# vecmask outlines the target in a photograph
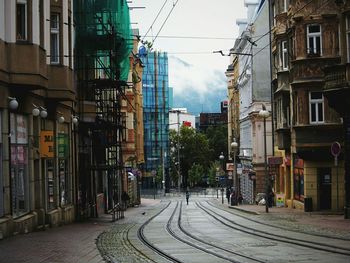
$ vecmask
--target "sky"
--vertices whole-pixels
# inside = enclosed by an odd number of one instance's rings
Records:
[[[174,91],[174,107],[187,107],[191,113],[197,115],[200,111],[209,112],[218,112],[220,107],[220,101],[227,99],[227,88],[225,72],[229,63],[229,57],[213,53],[213,51],[222,50],[227,53],[233,46],[239,30],[235,19],[245,18],[247,13],[243,0],[131,0],[128,7],[133,7],[130,12],[132,27],[140,30],[141,39],[149,31],[145,40],[151,41],[158,35],[153,44],[154,50],[167,52],[169,59],[169,85]],[[165,6],[152,27],[150,27],[163,5]],[[171,13],[161,30],[160,29],[170,12]],[[202,39],[204,38],[218,38],[216,39]]]

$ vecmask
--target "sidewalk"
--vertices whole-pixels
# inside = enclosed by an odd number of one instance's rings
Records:
[[[57,262],[66,262],[99,263],[104,262],[96,246],[95,241],[100,234],[110,228],[116,222],[112,222],[112,215],[102,215],[101,217],[91,219],[86,222],[72,224],[54,228],[50,228],[44,231],[34,232],[22,235],[11,237],[0,241],[0,262],[9,262],[13,263],[18,262],[33,262],[37,263],[42,262],[48,262],[52,263]],[[125,212],[126,218],[140,213],[140,209],[158,204],[159,200],[142,199],[142,203],[139,207],[129,208]]]
[[[304,212],[304,210],[281,207],[275,207],[269,208],[268,214],[265,211],[265,206],[257,205],[240,205],[238,206],[229,206],[230,208],[240,210],[249,213],[259,215],[268,215],[277,218],[283,219],[283,218],[289,221],[293,221],[295,223],[314,226],[316,227],[332,229],[340,231],[346,231],[350,233],[350,219],[344,219],[344,214],[339,214],[323,212]]]

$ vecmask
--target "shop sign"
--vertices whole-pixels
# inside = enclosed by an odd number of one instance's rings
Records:
[[[10,118],[11,136],[11,143],[16,144],[26,144],[28,143],[28,139],[27,122],[26,117],[22,115],[19,115],[11,114]]]
[[[58,146],[58,157],[61,158],[66,158],[68,155],[68,136],[65,134],[58,134],[57,144]]]
[[[232,163],[226,163],[226,170],[229,171],[233,171],[234,169],[234,164]]]
[[[53,131],[41,131],[40,136],[40,156],[43,158],[53,158],[54,156],[54,136]]]

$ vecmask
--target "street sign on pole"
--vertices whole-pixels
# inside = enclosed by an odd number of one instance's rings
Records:
[[[338,157],[341,151],[341,146],[339,142],[333,142],[331,146],[331,152],[334,157]]]
[[[339,210],[339,189],[338,166],[338,157],[340,154],[341,150],[341,146],[339,142],[333,142],[331,146],[331,152],[334,157],[334,160],[336,168],[336,202],[337,210]]]

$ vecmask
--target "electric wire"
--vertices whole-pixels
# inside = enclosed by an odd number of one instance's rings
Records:
[[[169,0],[165,0],[165,1],[158,13],[155,18],[151,25],[143,37],[142,40],[144,40],[144,39],[152,28],[154,24],[158,18],[160,14],[164,8],[164,7],[168,1]]]
[[[261,50],[254,54],[253,53],[253,57],[255,56],[263,50],[267,48],[268,46],[272,44],[273,41],[269,41],[269,43],[262,48],[261,49]],[[295,14],[302,10],[304,8],[312,2],[312,0],[310,1],[302,7],[295,12],[294,13],[292,16],[292,17],[296,15]],[[316,8],[319,9],[323,7],[331,1],[332,0],[328,0],[326,1],[319,7]],[[309,16],[317,10],[311,10],[313,11],[308,14],[308,16]],[[271,29],[268,33],[269,33],[273,30]],[[256,42],[261,39],[259,39],[254,42]]]
[[[169,13],[164,21],[155,37],[152,42],[154,43],[157,38],[159,34],[163,28],[165,24],[169,18],[177,4],[179,0],[176,0],[175,4],[174,2],[173,5]]]

